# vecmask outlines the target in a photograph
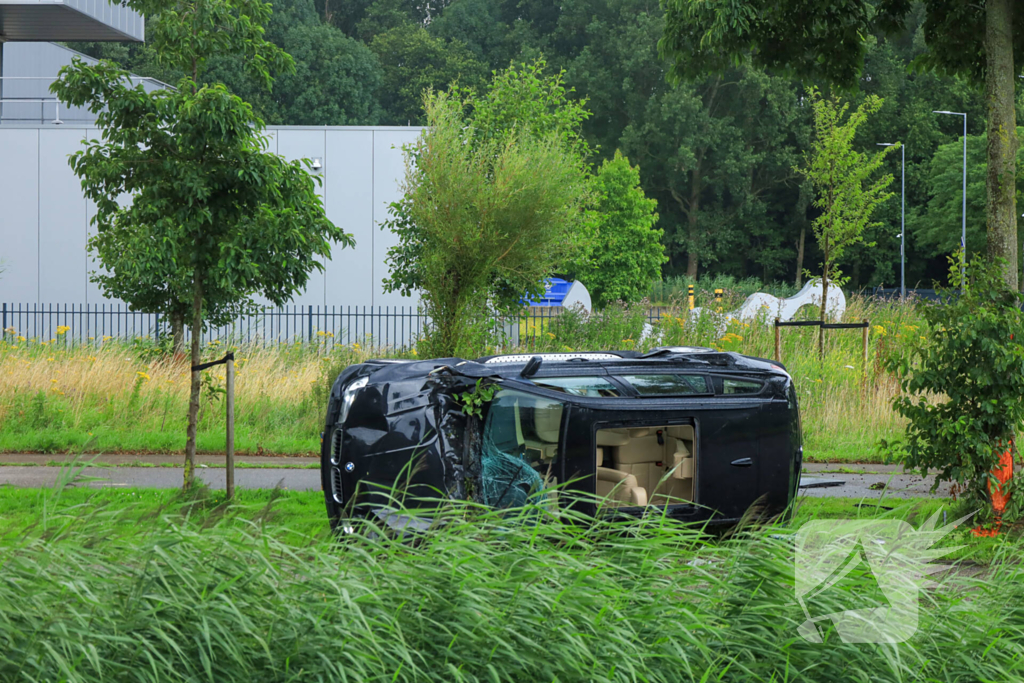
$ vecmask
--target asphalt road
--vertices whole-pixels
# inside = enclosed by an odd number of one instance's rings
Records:
[[[804,470],[803,483],[841,482],[841,485],[801,488],[802,495],[813,497],[847,497],[871,499],[889,498],[928,497],[932,480],[906,474],[896,466],[854,465],[844,468],[858,471],[842,472],[837,465],[806,464]],[[114,466],[84,468],[75,485],[97,487],[177,488],[181,485],[184,470],[180,467],[153,466],[180,462],[180,456],[100,456],[97,460]],[[320,490],[320,474],[318,469],[299,468],[294,466],[318,463],[316,458],[289,458],[245,457],[238,460],[264,467],[236,468],[235,479],[237,487],[266,489],[278,487],[291,490]],[[54,484],[61,471],[59,467],[45,466],[61,456],[0,455],[0,484],[24,487],[48,487]],[[226,486],[224,468],[206,467],[202,465],[223,463],[223,457],[202,455],[197,473],[211,488],[222,489]],[[942,485],[936,495],[945,496],[948,492],[948,485]],[[137,461],[145,462],[149,467],[123,466]],[[34,466],[4,465],[3,463],[29,463]],[[279,468],[265,466],[274,464],[284,464]]]

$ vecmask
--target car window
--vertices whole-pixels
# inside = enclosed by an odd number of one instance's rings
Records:
[[[665,396],[680,396],[710,393],[706,379],[702,376],[677,374],[651,374],[649,375],[626,375],[621,378],[630,383],[640,395]]]
[[[534,501],[541,490],[553,484],[553,465],[559,457],[563,404],[559,401],[504,388],[497,393],[489,405],[483,432],[483,446],[481,455],[483,499],[485,504],[501,508],[521,506]]]
[[[742,380],[730,378],[723,378],[722,389],[721,393],[726,395],[735,394],[755,394],[760,392],[763,386],[763,383],[751,380]]]
[[[616,397],[621,395],[620,390],[614,384],[600,377],[552,377],[548,378],[538,378],[532,379],[533,383],[541,387],[577,396],[590,397]]]

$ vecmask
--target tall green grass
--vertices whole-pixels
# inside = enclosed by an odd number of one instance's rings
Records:
[[[626,521],[593,521],[528,510],[523,518],[456,504],[436,514],[430,531],[400,542],[369,525],[338,541],[294,534],[289,543],[267,519],[238,520],[227,506],[219,515],[188,513],[189,501],[171,502],[149,520],[134,519],[130,533],[122,523],[123,510],[99,503],[61,500],[59,488],[42,501],[34,524],[7,530],[0,548],[0,680],[123,681],[877,681],[1012,681],[1023,677],[1024,590],[1017,548],[1006,545],[985,577],[951,574],[923,597],[920,629],[908,643],[882,645],[844,644],[831,632],[823,644],[809,644],[796,634],[805,617],[794,598],[791,528],[751,528],[720,538],[655,517]],[[847,595],[866,589],[871,577],[854,573],[849,587],[811,600],[812,615],[852,608]]]

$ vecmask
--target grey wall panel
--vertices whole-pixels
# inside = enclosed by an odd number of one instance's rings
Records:
[[[0,261],[4,262],[5,271],[0,277],[0,301],[21,304],[37,304],[39,300],[39,234],[38,227],[39,131],[31,129],[0,129]]]
[[[323,158],[325,154],[325,130],[296,130],[282,129],[277,132],[277,153],[288,160]],[[312,306],[325,306],[325,278],[323,270],[314,270],[309,277],[305,290],[293,297],[292,303],[297,305]],[[323,200],[325,185],[320,183],[317,187],[317,192]]]
[[[82,293],[86,278],[86,264],[82,256],[86,248],[86,201],[81,190],[80,180],[73,173],[68,163],[68,155],[79,149],[83,131],[72,129],[62,129],[42,134],[39,141],[39,242],[40,246],[39,297],[41,302],[60,304],[82,304]]]
[[[328,130],[324,172],[326,196],[326,212],[328,219],[355,238],[356,247],[342,249],[340,245],[335,245],[326,272],[326,305],[334,306],[371,305],[373,293],[372,279],[373,247],[375,228],[373,220],[373,131],[346,131]]]
[[[402,146],[414,142],[420,131],[376,129],[374,133],[374,154],[373,169],[374,197],[374,222],[377,227],[389,218],[388,205],[401,197],[399,186],[405,172]],[[404,297],[397,293],[384,293],[382,281],[389,274],[385,259],[388,248],[398,243],[393,234],[378,227],[374,231],[373,290],[372,305],[377,306],[416,306],[417,297]]]
[[[86,241],[96,231],[89,223],[96,207],[84,198],[80,184],[67,165],[67,155],[80,148],[82,139],[99,138],[99,130],[71,124],[60,127],[45,124],[0,126],[0,257],[8,262],[8,272],[0,278],[0,300],[25,304],[119,304],[106,298],[89,277],[102,266],[86,251]],[[395,239],[377,227],[387,216],[387,204],[399,197],[397,184],[404,171],[401,145],[414,140],[419,130],[359,128],[280,128],[268,130],[269,150],[289,158],[320,157],[323,161],[321,194],[329,218],[358,239],[356,249],[335,249],[322,274],[314,274],[308,288],[291,303],[298,305],[365,306],[414,306],[417,300],[383,293],[380,282],[386,274],[385,252]],[[124,195],[117,200],[126,206],[130,198]]]

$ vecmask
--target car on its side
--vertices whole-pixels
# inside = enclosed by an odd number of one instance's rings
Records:
[[[766,515],[783,513],[796,497],[802,461],[800,417],[793,381],[781,363],[698,347],[662,347],[646,353],[618,351],[500,355],[471,360],[455,358],[410,361],[374,360],[347,367],[337,378],[331,391],[321,453],[322,482],[328,515],[335,528],[345,520],[394,508],[394,491],[401,490],[408,505],[436,505],[439,499],[470,499],[499,509],[547,500],[593,515],[606,510],[639,515],[655,510],[677,520],[735,523],[753,506]],[[479,401],[466,401],[465,395],[479,392]]]

